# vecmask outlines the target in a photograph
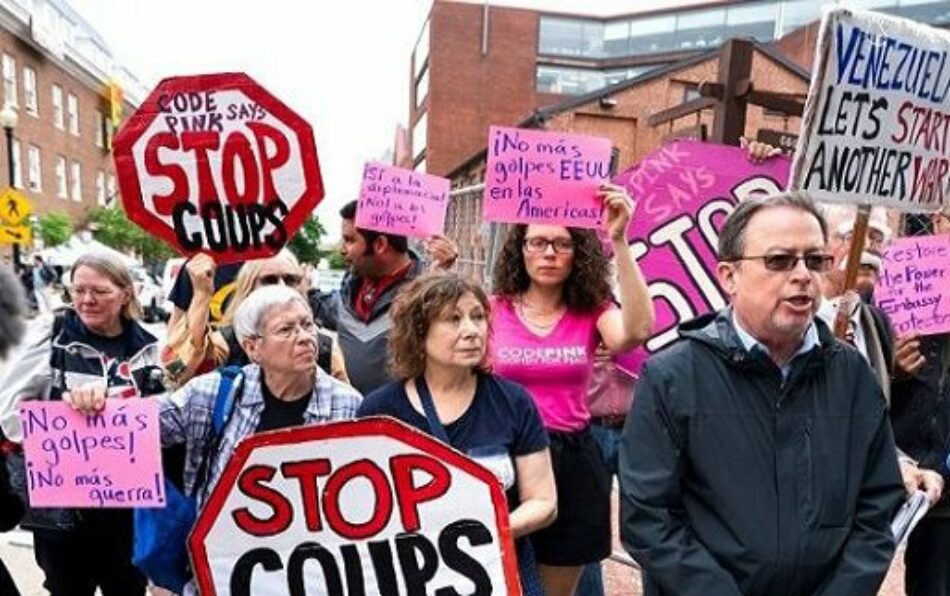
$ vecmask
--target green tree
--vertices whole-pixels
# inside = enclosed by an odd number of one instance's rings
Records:
[[[136,251],[147,264],[162,261],[175,255],[174,251],[157,238],[149,234],[130,221],[120,206],[114,205],[106,207],[97,207],[91,210],[89,216],[89,222],[95,224],[93,235],[99,241],[117,250],[126,251]]]
[[[316,266],[324,255],[319,249],[321,238],[325,235],[326,231],[317,218],[313,217],[306,220],[304,224],[297,232],[287,245],[289,249],[301,263],[308,263]]]
[[[42,240],[45,247],[53,247],[63,244],[68,241],[73,232],[73,224],[70,216],[63,212],[53,211],[42,215],[37,219],[35,232]]]
[[[333,251],[328,254],[328,263],[330,269],[346,269],[347,266],[342,256],[339,251]]]

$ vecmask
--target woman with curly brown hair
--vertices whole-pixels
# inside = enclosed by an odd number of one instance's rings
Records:
[[[491,360],[494,373],[525,386],[537,405],[551,441],[551,454],[557,488],[559,516],[553,525],[531,536],[547,596],[573,595],[583,565],[600,561],[610,553],[610,477],[589,429],[590,416],[586,401],[596,346],[601,342],[614,354],[643,343],[651,333],[654,315],[646,285],[625,237],[632,214],[632,203],[623,188],[604,184],[598,193],[604,202],[604,226],[615,255],[621,306],[618,310],[611,298],[610,267],[594,231],[548,225],[515,225],[509,232],[494,271]]]
[[[530,397],[521,386],[488,373],[486,364],[489,330],[489,300],[480,287],[453,274],[426,274],[409,283],[394,300],[390,313],[393,323],[388,340],[391,375],[397,380],[370,393],[359,407],[358,416],[386,415],[398,419],[442,440],[493,471],[505,489],[510,511],[510,528],[517,542],[524,595],[541,595],[540,584],[533,558],[523,537],[551,523],[556,515],[555,490],[547,439],[539,414]]]

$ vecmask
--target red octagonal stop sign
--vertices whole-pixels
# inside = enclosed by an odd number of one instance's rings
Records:
[[[304,427],[250,436],[238,446],[199,516],[189,542],[199,592],[206,596],[285,596],[289,594],[357,595],[482,594],[520,596],[521,591],[503,487],[493,473],[449,447],[393,419],[369,418],[362,420]]]
[[[209,253],[219,264],[275,255],[311,214],[324,194],[312,129],[307,122],[245,74],[229,73],[170,78],[162,81],[116,135],[113,151],[124,208],[132,221],[188,256],[201,252]]]

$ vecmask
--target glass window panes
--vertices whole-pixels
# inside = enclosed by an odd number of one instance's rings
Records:
[[[631,34],[629,46],[630,55],[646,53],[656,53],[668,51],[674,48],[676,21],[676,15],[666,15],[664,16],[652,17],[635,20],[631,25]]]
[[[53,120],[56,127],[62,130],[65,126],[63,106],[63,89],[58,85],[53,85],[51,96],[53,112]]]
[[[36,72],[32,68],[24,67],[23,70],[24,104],[27,112],[34,116],[38,116],[38,102],[36,78]]]
[[[96,175],[96,190],[97,204],[104,206],[106,203],[106,180],[105,171],[99,170]]]
[[[574,95],[583,94],[603,88],[606,84],[606,78],[604,73],[600,71],[567,67],[547,66],[542,65],[537,67],[536,78],[536,91],[544,93]]]
[[[105,148],[105,121],[103,113],[97,110],[94,112],[95,124],[95,145],[101,148]]]
[[[2,70],[4,89],[4,102],[16,106],[18,105],[17,90],[16,63],[14,58],[7,54],[3,54],[2,59]]]
[[[945,0],[900,0],[900,6],[891,12],[907,18],[936,25],[947,26],[950,22],[950,4]]]
[[[40,148],[34,145],[30,145],[28,151],[28,179],[29,189],[39,193],[42,189],[41,162]]]
[[[80,202],[82,199],[81,165],[78,161],[74,161],[69,165],[71,166],[70,177],[70,194],[73,201]]]
[[[752,37],[760,41],[769,41],[774,38],[776,31],[776,23],[778,15],[778,4],[774,2],[766,2],[732,6],[728,7],[726,11],[726,37],[739,36]]]
[[[678,49],[706,49],[719,46],[725,39],[725,8],[716,8],[718,9],[692,11],[682,13],[677,16],[677,27],[675,44]]]
[[[115,176],[110,172],[107,177],[107,203],[115,198],[117,193],[116,180]]]
[[[426,149],[427,141],[427,113],[423,113],[413,128],[412,137],[412,148],[413,154],[416,158]]]
[[[429,89],[429,73],[430,69],[426,68],[416,84],[415,89],[416,106],[419,107],[427,97]]]
[[[429,20],[427,19],[424,25],[421,33],[414,50],[414,76],[418,77],[419,74],[426,63],[429,52],[429,36],[430,38]]]
[[[583,54],[582,40],[583,34],[583,21],[575,19],[570,19],[542,16],[540,21],[539,44],[539,53],[546,54],[569,56],[579,56]]]
[[[821,7],[822,3],[815,0],[784,0],[781,6],[781,24],[779,36],[785,35],[791,31],[819,19],[821,15]]]
[[[583,23],[581,31],[582,37],[581,41],[582,55],[591,58],[600,58],[604,56],[604,24],[598,21],[588,21]]]
[[[55,172],[57,188],[57,196],[64,199],[67,198],[66,160],[62,155],[57,157]]]
[[[67,110],[68,116],[69,132],[75,136],[79,136],[79,112],[78,99],[74,94],[69,94],[67,100]]]
[[[604,39],[603,52],[606,57],[621,57],[629,55],[630,21],[625,20],[608,23],[604,26]]]

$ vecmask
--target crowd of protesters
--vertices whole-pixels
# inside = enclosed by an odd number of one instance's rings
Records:
[[[5,464],[0,471],[0,503],[26,503],[18,406],[26,399],[61,399],[89,413],[128,393],[159,401],[164,470],[189,489],[204,466],[208,474],[197,499],[201,507],[240,440],[254,433],[365,416],[389,415],[444,441],[494,472],[506,492],[524,594],[593,596],[603,589],[596,570],[610,552],[612,476],[619,477],[622,545],[641,566],[646,595],[875,595],[895,551],[889,523],[909,490],[924,490],[935,506],[910,540],[906,556],[909,595],[949,594],[950,516],[941,495],[950,435],[947,337],[896,336],[871,296],[885,245],[894,235],[885,217],[874,215],[855,296],[845,291],[842,279],[855,213],[840,208],[824,210],[798,192],[748,199],[738,204],[720,232],[717,276],[730,305],[681,325],[680,340],[647,361],[636,382],[613,367],[610,357],[643,344],[654,330],[654,312],[647,284],[626,240],[635,205],[623,188],[607,184],[598,192],[605,206],[602,231],[548,225],[512,225],[497,260],[491,294],[451,271],[458,250],[445,236],[430,237],[417,254],[405,237],[356,228],[356,201],[342,208],[341,253],[349,269],[339,293],[310,293],[304,269],[289,253],[224,269],[202,254],[183,267],[172,297],[176,307],[162,343],[137,322],[140,311],[130,274],[116,259],[90,253],[71,266],[70,306],[51,312],[44,303],[0,379],[0,416]],[[0,530],[18,524],[34,532],[35,558],[53,596],[142,594],[149,580],[132,563],[132,511],[35,509],[3,505]],[[224,365],[240,365],[240,396],[218,442],[205,446]],[[1,352],[20,334],[13,326],[23,310],[22,296],[0,297]],[[212,304],[224,277],[236,284],[228,305]],[[753,142],[748,149],[751,160],[767,159],[773,148]],[[619,392],[620,408],[601,410],[591,404]],[[846,332],[841,340],[831,332],[841,311],[847,310]],[[950,231],[946,216],[934,214],[932,232]],[[0,565],[0,590],[15,589]],[[45,283],[40,262],[32,286]]]

